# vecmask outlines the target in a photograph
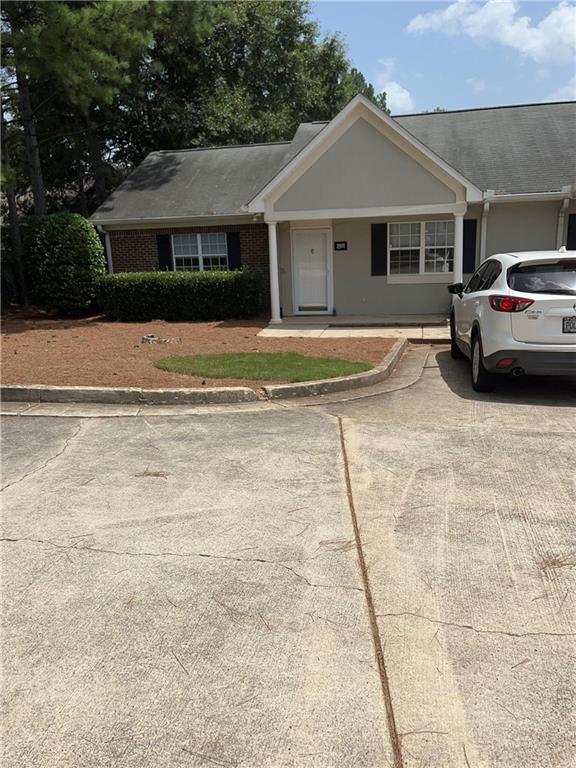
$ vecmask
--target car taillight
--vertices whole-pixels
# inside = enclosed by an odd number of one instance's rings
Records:
[[[534,303],[534,300],[520,297],[493,295],[489,297],[489,302],[492,309],[502,312],[521,312]]]

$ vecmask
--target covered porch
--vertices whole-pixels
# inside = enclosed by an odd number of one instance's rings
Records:
[[[320,329],[330,334],[344,328],[420,328],[445,326],[451,302],[447,287],[450,283],[463,281],[465,272],[473,272],[476,258],[475,218],[465,219],[466,204],[458,203],[452,205],[412,207],[393,214],[384,208],[381,216],[331,219],[314,219],[267,222],[269,239],[271,325],[293,330],[300,328],[311,333]],[[472,227],[474,238],[469,236]]]

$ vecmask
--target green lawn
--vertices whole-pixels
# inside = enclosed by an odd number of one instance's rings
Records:
[[[156,361],[155,366],[162,370],[200,377],[237,379],[263,381],[279,381],[298,382],[343,376],[369,370],[374,366],[363,362],[354,362],[333,358],[310,357],[291,352],[277,353],[256,353],[222,354],[183,356],[171,356]]]

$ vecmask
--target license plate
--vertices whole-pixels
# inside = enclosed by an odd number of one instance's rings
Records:
[[[576,315],[571,317],[564,317],[563,320],[562,329],[563,333],[576,333]]]

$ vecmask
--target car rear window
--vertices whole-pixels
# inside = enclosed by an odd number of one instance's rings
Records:
[[[511,289],[522,292],[572,295],[576,295],[576,260],[564,260],[554,263],[549,262],[544,264],[525,262],[513,267],[508,274],[508,284]]]

